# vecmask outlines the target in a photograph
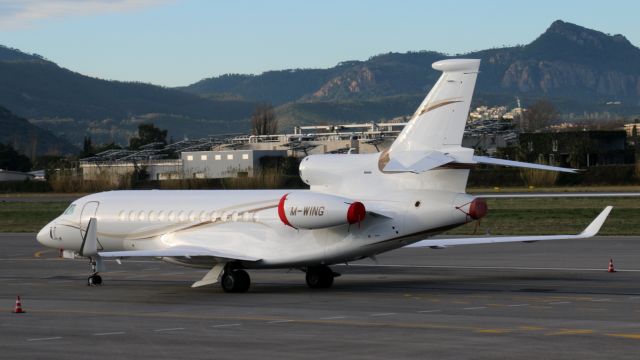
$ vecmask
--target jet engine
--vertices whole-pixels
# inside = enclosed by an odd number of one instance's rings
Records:
[[[341,225],[358,223],[364,220],[366,212],[365,206],[360,202],[337,196],[308,192],[293,192],[285,195],[280,199],[278,207],[278,214],[280,219],[284,224],[297,229],[314,229],[331,227]]]

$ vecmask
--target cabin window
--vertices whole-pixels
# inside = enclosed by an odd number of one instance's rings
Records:
[[[202,161],[206,161],[207,159],[207,155],[201,155],[201,159]]]
[[[124,211],[120,211],[118,217],[119,221],[125,221],[127,217],[126,212]]]
[[[132,222],[135,221],[136,215],[134,211],[130,211],[129,214],[128,218],[130,219],[128,220]]]
[[[157,216],[159,221],[165,221],[165,215],[164,210],[163,212],[162,210],[158,212],[158,216]]]
[[[200,221],[203,222],[207,221],[207,219],[208,217],[206,212],[205,211],[201,211],[199,217]]]
[[[138,220],[141,221],[145,221],[146,217],[146,215],[144,211],[140,211],[138,215]]]
[[[155,221],[156,219],[156,213],[154,211],[150,211],[148,215],[148,220],[151,221]]]
[[[210,215],[210,221],[215,222],[219,217],[219,213],[216,211],[212,211]]]
[[[189,221],[194,222],[196,221],[196,215],[194,211],[190,211],[189,216]]]
[[[234,157],[233,154],[227,154],[227,160],[233,160]]]
[[[186,213],[185,215],[184,211],[180,211],[177,216],[178,220],[181,222],[185,222],[187,218]]]
[[[169,211],[168,216],[169,221],[174,221],[175,219],[175,213],[173,211]]]

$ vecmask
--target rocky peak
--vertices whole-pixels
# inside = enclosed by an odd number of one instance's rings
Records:
[[[611,42],[633,46],[623,35],[616,35],[612,36],[604,33],[560,20],[556,20],[551,25],[546,32],[541,35],[541,39],[555,35],[560,37],[567,41],[583,46],[592,46],[601,49],[606,47],[606,43]]]

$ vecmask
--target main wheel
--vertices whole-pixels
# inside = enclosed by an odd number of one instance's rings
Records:
[[[243,270],[238,269],[238,270],[225,271],[222,276],[221,281],[221,285],[224,291],[230,293],[241,293],[245,292],[249,289],[250,285],[250,278],[247,272]]]
[[[334,274],[332,270],[327,266],[321,265],[323,266],[308,267],[306,273],[306,281],[307,285],[311,288],[317,289],[322,288],[328,288],[332,286],[334,279]]]

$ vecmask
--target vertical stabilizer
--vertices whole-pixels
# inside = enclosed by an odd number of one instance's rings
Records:
[[[460,147],[480,63],[480,59],[451,59],[436,62],[431,66],[436,70],[443,71],[442,75],[416,111],[411,120],[391,146],[388,152],[392,159],[394,153],[419,152],[438,150],[453,147]]]

